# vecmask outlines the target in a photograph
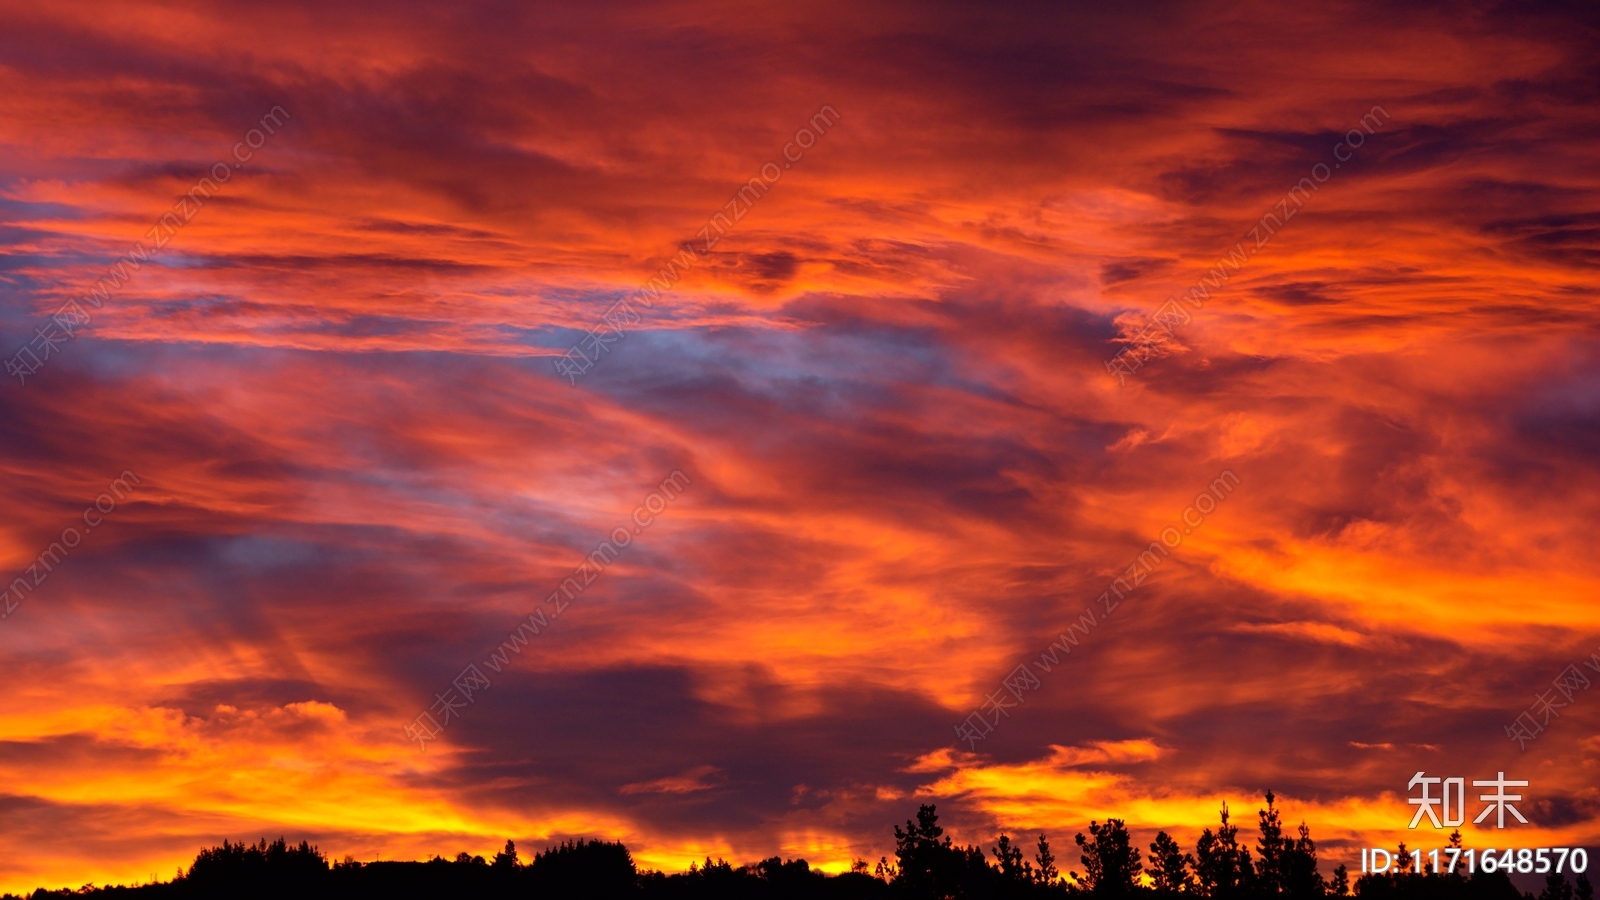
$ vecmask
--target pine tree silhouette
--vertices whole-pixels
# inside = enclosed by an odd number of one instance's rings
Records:
[[[1194,879],[1192,872],[1195,862],[1192,856],[1183,852],[1177,841],[1161,830],[1150,847],[1150,872],[1155,892],[1164,898],[1195,890]]]
[[[1034,881],[1032,865],[1024,861],[1022,849],[1012,843],[1008,835],[1002,833],[993,851],[1001,879],[1009,882],[1024,883]]]
[[[1041,833],[1038,838],[1035,857],[1036,867],[1034,871],[1036,884],[1047,887],[1052,887],[1058,884],[1060,877],[1053,855],[1046,836]]]
[[[1075,841],[1082,850],[1081,860],[1086,870],[1082,883],[1089,892],[1100,897],[1127,897],[1135,893],[1136,883],[1142,871],[1139,850],[1133,846],[1124,822],[1118,819],[1108,819],[1103,826],[1094,822],[1090,824],[1091,839],[1086,839],[1082,833],[1075,835]]]
[[[1214,834],[1209,828],[1204,830],[1196,845],[1196,873],[1200,895],[1217,900],[1234,900],[1245,897],[1253,892],[1254,873],[1248,848],[1239,846],[1237,839],[1237,826],[1231,825],[1228,806],[1224,801],[1220,813],[1221,824]]]
[[[1218,829],[1203,829],[1190,856],[1168,832],[1158,832],[1150,845],[1147,871],[1123,819],[1089,823],[1088,835],[1075,835],[1085,872],[1062,880],[1045,834],[1038,835],[1034,864],[1004,831],[992,848],[993,864],[980,847],[956,845],[940,825],[934,805],[920,806],[915,820],[893,828],[896,862],[882,856],[871,875],[867,861],[856,859],[849,872],[829,876],[802,860],[773,856],[745,866],[710,857],[677,874],[639,871],[627,847],[618,841],[570,840],[547,847],[524,864],[510,839],[491,861],[465,851],[420,862],[359,862],[348,857],[332,866],[314,845],[262,840],[254,845],[229,841],[201,850],[190,867],[169,883],[35,892],[29,900],[113,894],[118,900],[214,900],[361,898],[533,897],[542,900],[982,900],[1050,900],[1142,897],[1151,900],[1315,900],[1358,897],[1362,900],[1594,900],[1592,883],[1582,873],[1570,884],[1564,875],[1551,873],[1538,897],[1520,892],[1505,873],[1444,874],[1402,865],[1381,874],[1365,873],[1352,885],[1347,867],[1340,864],[1326,882],[1318,870],[1317,849],[1305,821],[1288,837],[1273,792],[1266,792],[1254,854],[1240,843],[1224,802]],[[1412,859],[1402,844],[1395,862]],[[1458,832],[1449,841],[1460,847]]]

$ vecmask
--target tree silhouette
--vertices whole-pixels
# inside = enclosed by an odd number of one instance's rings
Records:
[[[1045,835],[1040,833],[1035,856],[1036,866],[1034,872],[1036,884],[1048,887],[1055,886],[1061,878],[1055,863],[1055,859]]]
[[[1350,895],[1350,884],[1347,867],[1342,864],[1335,869],[1330,891],[1335,897],[1346,897]]]
[[[1124,822],[1118,819],[1108,819],[1103,826],[1094,822],[1090,824],[1091,839],[1086,839],[1082,832],[1075,835],[1075,841],[1082,850],[1081,860],[1086,870],[1085,877],[1081,879],[1085,889],[1096,896],[1111,897],[1126,897],[1134,893],[1137,879],[1142,872],[1139,850],[1133,846]]]
[[[1573,900],[1573,889],[1562,874],[1551,872],[1546,879],[1546,884],[1539,896],[1538,900]]]
[[[528,882],[535,890],[557,896],[573,895],[606,898],[630,896],[637,891],[638,871],[628,849],[620,842],[606,842],[598,840],[579,841],[575,840],[562,843],[536,854],[528,869]]]
[[[894,882],[903,894],[922,896],[941,896],[940,890],[950,884],[954,873],[952,858],[955,852],[951,842],[937,822],[936,806],[923,804],[918,810],[916,823],[907,820],[904,831],[898,825],[894,828],[898,874]]]
[[[1223,802],[1220,813],[1221,824],[1215,834],[1208,828],[1204,830],[1196,845],[1196,861],[1195,868],[1199,895],[1216,900],[1233,900],[1244,897],[1252,892],[1254,879],[1249,849],[1238,844],[1237,827],[1229,823],[1230,814],[1227,804]]]
[[[187,892],[202,895],[229,892],[238,897],[272,897],[295,893],[314,893],[324,889],[328,873],[327,859],[314,847],[303,841],[297,846],[291,846],[281,837],[270,843],[264,838],[256,845],[224,841],[222,846],[202,850],[181,880]]]
[[[1147,872],[1123,819],[1089,823],[1088,835],[1076,834],[1085,873],[1062,880],[1046,836],[1038,835],[1034,865],[1024,860],[1023,848],[1003,831],[991,849],[993,864],[978,846],[957,846],[941,827],[934,805],[920,806],[916,819],[894,827],[895,863],[882,856],[872,875],[865,860],[855,860],[849,872],[828,876],[804,860],[770,857],[744,866],[709,857],[678,874],[639,871],[626,845],[598,840],[570,840],[547,847],[525,864],[510,839],[491,861],[467,852],[420,862],[358,862],[348,857],[332,866],[314,845],[262,840],[254,845],[229,841],[200,851],[190,868],[165,884],[34,891],[29,900],[107,895],[135,900],[222,900],[356,898],[530,897],[539,900],[972,900],[1059,900],[1069,894],[1086,899],[1142,897],[1151,900],[1322,900],[1327,897],[1366,900],[1594,900],[1592,883],[1580,873],[1573,884],[1553,873],[1538,896],[1520,893],[1505,873],[1438,873],[1401,864],[1382,874],[1365,873],[1352,885],[1347,867],[1340,865],[1326,882],[1319,872],[1316,846],[1304,821],[1289,837],[1271,791],[1258,815],[1259,836],[1254,855],[1243,845],[1223,803],[1219,828],[1202,831],[1190,856],[1168,832],[1158,832],[1150,845]],[[1412,860],[1401,844],[1396,862]],[[1450,845],[1461,846],[1458,832]]]
[[[1183,852],[1177,842],[1164,831],[1160,831],[1150,846],[1150,872],[1153,888],[1157,894],[1168,897],[1194,890],[1194,877],[1191,872],[1196,862],[1192,856]]]
[[[1265,795],[1267,807],[1258,812],[1260,837],[1257,842],[1256,870],[1258,877],[1258,888],[1264,895],[1277,895],[1285,892],[1284,867],[1288,848],[1282,832],[1281,815],[1274,805],[1275,797],[1270,788]]]
[[[1008,882],[1029,883],[1034,880],[1032,865],[1024,861],[1022,849],[1012,843],[1008,835],[1001,833],[997,844],[993,849],[1001,879]]]
[[[1319,871],[1315,845],[1310,835],[1309,827],[1303,820],[1297,831],[1297,839],[1285,844],[1280,862],[1279,875],[1283,893],[1295,898],[1323,896],[1326,892],[1326,884]]]

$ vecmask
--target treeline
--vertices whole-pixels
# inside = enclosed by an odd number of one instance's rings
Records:
[[[850,872],[831,876],[811,868],[805,860],[774,858],[736,867],[720,858],[675,874],[639,870],[622,842],[570,841],[547,848],[525,863],[511,840],[491,860],[461,852],[453,861],[439,857],[423,862],[333,862],[306,842],[225,843],[202,851],[173,881],[147,885],[34,891],[30,900],[97,895],[194,900],[216,898],[485,898],[680,900],[1037,900],[1072,896],[1083,900],[1307,900],[1355,897],[1367,900],[1593,900],[1592,884],[1581,873],[1574,884],[1553,873],[1538,896],[1519,892],[1504,872],[1464,875],[1409,871],[1411,858],[1403,843],[1396,851],[1394,872],[1362,875],[1353,882],[1343,864],[1324,877],[1307,824],[1287,834],[1272,792],[1266,793],[1253,852],[1241,839],[1224,803],[1218,829],[1205,829],[1189,854],[1166,832],[1158,832],[1146,855],[1134,844],[1123,820],[1095,822],[1074,837],[1082,869],[1061,873],[1046,835],[1038,835],[1031,856],[1005,833],[989,848],[955,845],[939,825],[935,806],[921,806],[915,820],[894,828],[895,856],[873,865],[858,859]],[[8,893],[1,900],[22,900]]]

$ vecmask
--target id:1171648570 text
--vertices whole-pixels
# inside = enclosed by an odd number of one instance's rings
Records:
[[[1481,851],[1453,846],[1433,849],[1425,855],[1420,848],[1410,851],[1411,863],[1410,872],[1453,873],[1472,874],[1476,872],[1563,873],[1569,870],[1574,873],[1583,873],[1587,871],[1588,857],[1586,848],[1578,847],[1485,849]],[[1392,851],[1382,848],[1362,848],[1362,873],[1387,873],[1399,862]],[[1425,858],[1429,868],[1424,868]]]

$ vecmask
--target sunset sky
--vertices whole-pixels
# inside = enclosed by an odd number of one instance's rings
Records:
[[[1407,830],[1412,775],[1468,778],[1468,820],[1481,808],[1472,779],[1524,779],[1526,827],[1463,827],[1468,847],[1600,845],[1600,245],[1600,13],[1593,4],[1198,4],[716,3],[0,3],[0,493],[0,569],[13,585],[0,609],[0,891],[168,879],[204,845],[282,835],[338,857],[408,859],[592,837],[625,840],[642,866],[676,871],[701,858],[802,857],[833,872],[894,852],[891,826],[932,802],[958,842],[1048,832],[1065,869],[1080,868],[1070,836],[1111,815],[1125,818],[1141,845],[1166,828],[1189,850],[1225,800],[1248,830],[1269,787],[1292,823],[1310,823],[1327,872],[1369,844],[1441,846],[1448,831]],[[416,724],[471,664],[488,680],[423,743]],[[1531,742],[1506,732],[1542,693],[1563,703]],[[1206,278],[1209,297],[1143,344],[1164,305]],[[1100,598],[1144,554],[1158,561],[1112,610]],[[546,624],[496,672],[485,661],[541,611]],[[1075,645],[1046,673],[1033,664],[1076,623]],[[602,570],[574,573],[597,546],[626,539]],[[608,339],[574,375],[575,350],[597,326]],[[1016,699],[1001,683],[1024,664],[1037,680]],[[627,297],[635,316],[609,331],[600,323]],[[991,729],[978,741],[957,734],[974,713]],[[1136,372],[1106,365],[1133,347]]]

